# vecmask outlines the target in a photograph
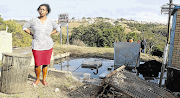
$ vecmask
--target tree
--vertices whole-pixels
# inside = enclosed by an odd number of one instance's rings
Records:
[[[2,19],[0,14],[0,30],[4,30],[5,28],[3,18]]]
[[[119,21],[115,21],[114,24],[117,25],[119,24]]]
[[[22,30],[22,25],[21,25],[14,20],[8,20],[3,22],[5,26],[8,26],[8,32],[11,33],[12,33],[12,42],[13,46],[23,47],[28,46],[32,45],[31,44],[32,38],[33,37],[23,31]]]
[[[145,32],[144,37],[147,43],[147,52],[150,53],[152,52],[154,46],[160,45],[161,48],[163,48],[165,44],[166,40],[166,37],[163,36],[163,31],[160,29],[151,29],[153,30],[148,30],[144,32],[144,34]]]
[[[120,25],[116,26],[110,25],[112,24],[107,22],[101,21],[97,21],[95,24],[89,25],[86,27],[82,25],[76,28],[73,28],[70,40],[71,45],[72,44],[74,39],[83,41],[83,42],[89,46],[93,47],[97,46],[95,47],[113,47],[113,42],[118,41],[123,41],[125,36],[124,29],[126,28],[122,28]]]
[[[72,17],[72,19],[75,19],[75,17]]]

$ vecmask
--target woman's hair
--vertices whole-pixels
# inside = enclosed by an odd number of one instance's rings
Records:
[[[51,8],[50,8],[49,4],[41,4],[38,8],[37,10],[38,12],[41,6],[46,6],[48,13],[45,15],[47,15],[51,12]]]

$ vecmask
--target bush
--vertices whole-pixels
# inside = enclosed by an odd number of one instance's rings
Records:
[[[86,46],[83,41],[82,41],[79,39],[73,39],[72,42],[73,45],[82,46]]]
[[[163,53],[163,49],[158,45],[156,46],[154,46],[152,50],[152,53],[150,54],[157,56],[162,57]]]
[[[59,35],[53,34],[51,36],[53,40],[53,42],[55,42],[61,44],[60,35],[58,34]],[[67,39],[67,35],[62,34],[62,44],[66,44]],[[69,37],[70,37],[70,36],[69,35]]]

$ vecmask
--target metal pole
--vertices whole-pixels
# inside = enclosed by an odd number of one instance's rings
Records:
[[[67,27],[67,45],[69,45],[69,41],[68,30],[68,25]]]
[[[60,27],[60,34],[61,46],[62,44],[62,37],[61,26]]]
[[[166,63],[167,57],[168,48],[169,44],[167,42],[164,49],[163,57],[163,61],[161,69],[161,73],[160,78],[159,85],[161,88],[162,82],[162,80],[163,76]]]

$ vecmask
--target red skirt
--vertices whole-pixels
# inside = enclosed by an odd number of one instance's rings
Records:
[[[51,50],[33,50],[32,48],[32,50],[34,57],[35,62],[35,66],[48,65],[50,64],[51,57],[53,48],[49,49]]]

